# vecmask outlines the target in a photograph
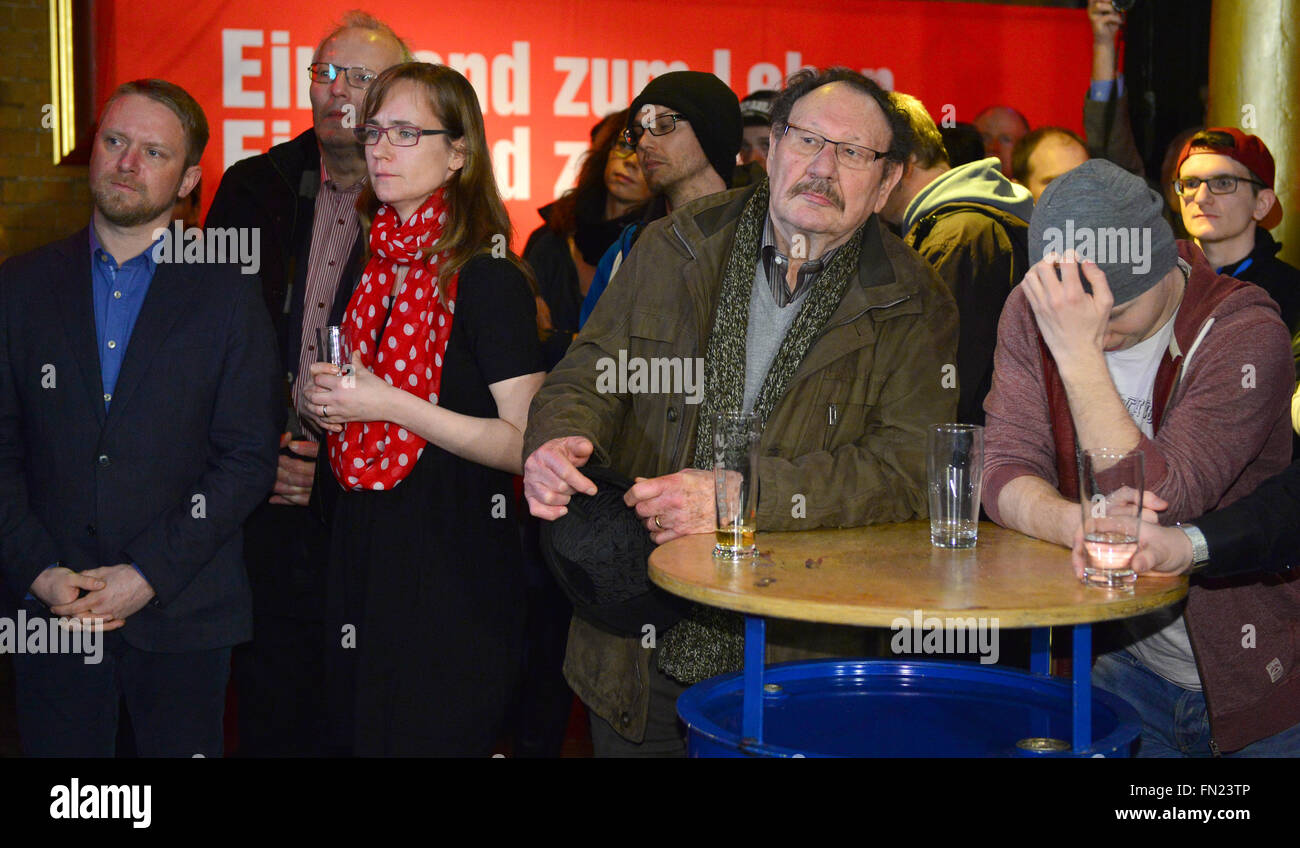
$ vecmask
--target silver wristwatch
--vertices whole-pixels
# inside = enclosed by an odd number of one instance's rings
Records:
[[[1188,538],[1192,544],[1192,563],[1188,573],[1193,573],[1203,570],[1209,563],[1210,555],[1207,541],[1202,531],[1193,524],[1178,524],[1177,526]]]

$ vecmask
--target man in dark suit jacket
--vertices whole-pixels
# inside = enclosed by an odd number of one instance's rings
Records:
[[[125,701],[140,756],[219,756],[231,646],[251,638],[251,603],[242,554],[241,524],[271,488],[275,473],[278,388],[270,323],[249,270],[181,250],[167,227],[174,202],[192,191],[209,131],[200,106],[178,86],[159,80],[140,80],[117,88],[101,115],[88,172],[95,207],[89,229],[0,265],[0,572],[23,601],[27,621],[66,615],[74,627],[103,627],[100,657],[48,651],[15,654],[19,728],[28,755],[113,756],[120,699]]]
[[[245,551],[253,591],[255,639],[234,652],[234,672],[239,694],[239,754],[259,756],[320,755],[325,732],[322,693],[324,686],[324,574],[329,538],[320,502],[308,506],[320,436],[301,425],[295,412],[310,381],[308,366],[317,360],[316,329],[339,323],[361,272],[363,239],[355,204],[367,174],[363,151],[354,134],[370,82],[385,69],[411,57],[407,49],[388,27],[365,13],[351,12],[318,46],[310,69],[313,128],[263,154],[234,163],[224,174],[206,221],[208,227],[256,227],[262,235],[262,293],[275,325],[279,355],[274,361],[289,401],[281,406],[282,451],[273,493],[251,516],[246,526]]]

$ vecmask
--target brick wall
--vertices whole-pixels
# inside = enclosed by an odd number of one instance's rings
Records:
[[[85,166],[52,165],[53,132],[42,127],[42,107],[50,101],[49,9],[47,0],[0,0],[0,56],[4,57],[0,80],[0,259],[25,251],[73,233],[89,221],[90,208]]]

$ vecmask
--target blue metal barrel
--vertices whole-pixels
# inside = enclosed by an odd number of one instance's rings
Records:
[[[692,687],[677,700],[677,712],[689,729],[688,752],[693,757],[791,756],[978,757],[1128,757],[1142,725],[1132,706],[1107,692],[1092,687],[1092,745],[1082,752],[1071,751],[1071,689],[1069,681],[978,663],[877,660],[824,660],[770,665],[764,672],[763,742],[741,739],[743,673],[718,676]]]

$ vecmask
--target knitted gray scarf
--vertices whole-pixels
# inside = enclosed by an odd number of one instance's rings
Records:
[[[705,357],[705,389],[695,433],[694,468],[713,469],[713,424],[717,412],[741,410],[743,406],[749,305],[769,199],[769,183],[765,179],[743,209],[725,271]],[[779,348],[752,408],[764,425],[813,342],[837,308],[857,268],[862,234],[861,228],[835,254],[810,291]],[[693,604],[686,617],[665,633],[658,655],[659,670],[689,686],[712,676],[739,670],[743,664],[743,618],[737,613]]]

